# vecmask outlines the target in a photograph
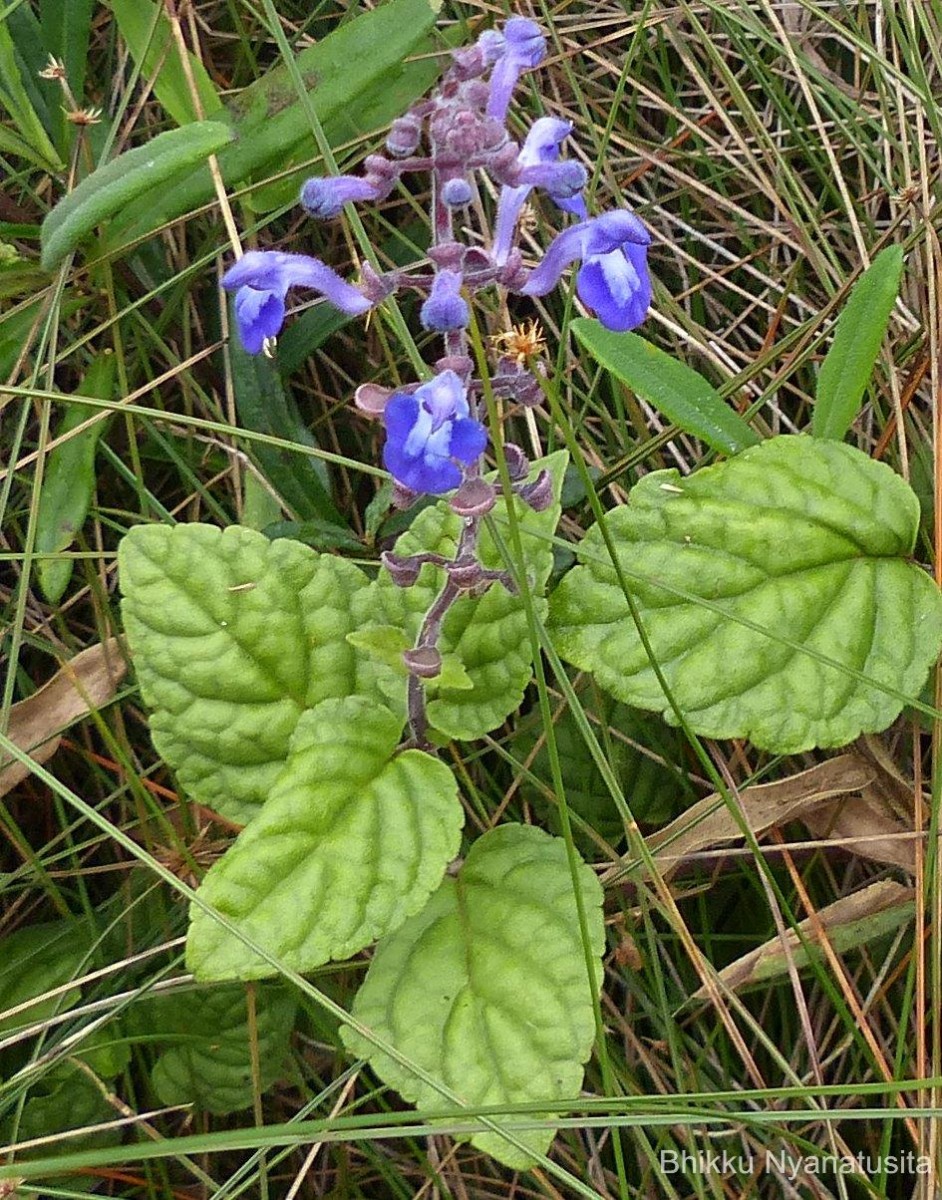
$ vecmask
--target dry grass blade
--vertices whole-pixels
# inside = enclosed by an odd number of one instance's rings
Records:
[[[118,638],[110,638],[81,652],[63,665],[53,678],[31,696],[11,707],[8,737],[17,747],[29,753],[37,763],[45,763],[57,751],[63,730],[112,699],[126,671],[126,664],[119,651]],[[0,796],[4,795],[30,774],[26,766],[0,754]]]
[[[734,990],[767,981],[786,972],[790,961],[800,968],[807,965],[815,951],[820,952],[825,938],[837,953],[855,948],[867,941],[892,931],[913,919],[915,890],[889,879],[870,885],[823,908],[788,932],[784,938],[776,936],[755,950],[731,963],[719,973],[724,985]],[[691,1001],[705,1001],[708,997],[705,989],[701,988],[691,996]]]

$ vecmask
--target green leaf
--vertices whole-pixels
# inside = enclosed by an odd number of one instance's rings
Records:
[[[881,251],[855,284],[836,324],[833,342],[821,366],[817,384],[816,401],[812,417],[812,432],[815,437],[842,440],[855,419],[872,373],[899,289],[903,266],[903,249],[899,246],[890,246]]]
[[[81,103],[84,97],[85,78],[88,65],[87,51],[95,0],[39,0],[39,7],[42,35],[47,51],[63,63],[70,89],[77,102]]]
[[[349,608],[354,595],[366,586],[366,577],[354,565],[287,540],[269,541],[263,534],[236,526],[221,530],[210,525],[134,527],[120,544],[119,561],[125,627],[142,694],[153,713],[150,722],[153,741],[193,798],[234,820],[247,822],[267,797],[284,764],[291,736],[302,712],[326,698],[353,693],[356,667],[355,652],[344,637],[354,627]]]
[[[241,426],[250,431],[268,434],[316,449],[317,443],[302,421],[273,364],[263,355],[249,355],[237,337],[228,343],[235,400]],[[329,481],[325,464],[315,457],[256,443],[252,451],[268,481],[300,520],[324,520],[342,529],[349,529],[348,523],[335,506],[329,491]],[[230,307],[233,327],[235,327],[234,299]]]
[[[95,486],[95,454],[98,441],[107,422],[100,418],[88,429],[57,446],[49,454],[44,474],[37,517],[35,548],[41,554],[62,552],[70,546],[86,518]],[[112,350],[105,350],[94,360],[78,389],[80,395],[106,400],[112,398],[116,373],[116,361]],[[37,577],[45,598],[54,605],[59,602],[72,576],[73,563],[72,559],[39,559],[36,568]],[[74,405],[67,408],[56,431],[56,439],[66,436],[92,416],[84,406]]]
[[[67,81],[77,104],[83,104],[88,58],[88,46],[95,0],[40,0],[39,4],[42,38],[46,51],[64,64]],[[67,145],[75,129],[67,123],[61,108],[61,91],[58,81],[49,81],[47,86],[50,93],[50,116],[54,117],[55,136],[58,143]]]
[[[37,113],[25,86],[17,60],[16,47],[8,24],[0,19],[0,105],[12,118],[18,134],[27,150],[30,160],[48,171],[57,172],[64,167]]]
[[[190,71],[194,80],[202,109],[202,116],[195,108],[187,76],[167,16],[153,0],[108,0],[122,36],[135,62],[139,65],[143,80],[154,79],[153,90],[161,104],[179,126],[207,118],[221,118],[224,108],[212,80],[198,57],[188,52]]]
[[[702,375],[634,333],[616,333],[606,329],[597,320],[578,318],[570,324],[579,342],[597,362],[640,397],[654,406],[683,431],[695,435],[716,451],[733,455],[759,441],[758,436]]]
[[[279,985],[263,984],[256,987],[254,1036],[248,1018],[245,986],[200,987],[135,1003],[130,1010],[133,1030],[142,1041],[153,1043],[161,1050],[150,1076],[160,1102],[169,1105],[196,1103],[201,1108],[217,1114],[233,1113],[251,1105],[254,1097],[252,1070],[252,1037],[257,1037],[260,1086],[263,1093],[282,1076],[288,1055],[290,1035],[294,1025],[296,1002],[291,992]]]
[[[532,674],[531,651],[524,600],[496,583],[481,597],[461,597],[446,616],[439,648],[444,656],[454,655],[468,676],[455,687],[448,676],[429,683],[427,713],[431,725],[450,737],[471,740],[488,733],[519,707]],[[423,567],[416,585],[404,589],[396,586],[386,571],[355,602],[355,614],[363,628],[372,624],[391,625],[404,630],[410,645],[414,644],[423,616],[439,591],[445,575],[441,568],[428,564]],[[539,514],[515,499],[515,510],[520,524],[528,583],[539,613],[546,613],[546,604],[542,597],[553,563],[551,541],[560,516],[559,495],[568,455],[563,450],[533,465],[531,479],[544,467],[553,475],[555,503]],[[394,553],[404,556],[425,552],[454,555],[462,521],[444,501],[423,510],[396,543]],[[481,562],[488,568],[504,569],[504,561],[485,524],[479,544]],[[399,676],[377,673],[376,684],[393,704],[404,705],[405,687]],[[500,497],[492,514],[506,543],[508,538],[506,504]]]
[[[844,744],[863,732],[882,730],[899,714],[904,703],[880,687],[916,696],[942,643],[942,598],[931,577],[909,560],[920,518],[917,498],[901,478],[851,446],[786,435],[772,439],[732,459],[682,479],[675,470],[652,473],[633,489],[627,505],[608,514],[605,521],[655,655],[679,706],[697,733],[716,738],[747,737],[760,747],[783,753]],[[565,578],[551,600],[551,626],[558,651],[623,702],[673,715],[639,637],[598,527],[592,528],[579,549],[583,564]],[[805,648],[840,665],[831,666],[803,652]],[[863,672],[870,684],[846,670]]]
[[[593,726],[621,788],[637,821],[657,824],[673,816],[684,799],[692,803],[696,798],[681,769],[668,764],[683,762],[683,737],[651,714],[632,709],[603,694],[593,695],[594,689],[582,687],[579,694],[583,704],[594,719]],[[555,722],[554,729],[567,805],[576,815],[612,846],[617,846],[624,837],[624,824],[603,776],[591,754],[571,710],[567,707]],[[558,805],[546,797],[545,792],[524,778],[521,791],[545,817],[552,832],[562,833]],[[552,794],[553,782],[546,742],[543,738],[529,769]],[[536,744],[540,731],[524,727],[515,737],[512,751],[523,762]],[[575,829],[576,844],[587,854],[598,854],[597,842],[585,831]]]
[[[427,0],[391,0],[348,21],[299,53],[296,60],[318,119],[326,124],[368,93],[378,96],[389,87],[389,72],[402,72],[407,59],[432,48],[427,36],[435,21]],[[229,119],[237,135],[234,144],[219,155],[220,172],[227,187],[241,186],[250,178],[281,172],[296,154],[311,157],[311,128],[306,108],[300,99],[284,63],[273,68],[228,104]],[[143,236],[213,198],[213,182],[206,166],[191,172],[187,178],[154,196],[146,209],[128,211],[127,219],[114,222],[108,236],[112,249]]]
[[[41,263],[46,270],[51,270],[98,225],[122,211],[133,211],[136,206],[150,207],[155,193],[172,178],[217,151],[233,138],[232,131],[223,123],[206,121],[159,134],[146,144],[126,152],[99,167],[56,205],[43,222]]]
[[[359,145],[376,131],[385,127],[434,85],[447,59],[442,55],[430,55],[433,45],[430,39],[412,47],[408,56],[391,63],[382,76],[372,81],[370,87],[351,93],[349,104],[338,106],[323,124],[324,135],[331,146],[341,148]],[[295,146],[285,167],[293,161],[299,164],[297,172],[253,190],[245,199],[250,210],[263,214],[295,201],[301,185],[310,174],[310,151],[305,140]],[[444,42],[457,45],[463,32],[462,25],[458,24],[444,33]]]
[[[325,701],[301,717],[292,739],[290,757],[263,810],[207,874],[199,896],[297,972],[307,972],[331,960],[347,958],[395,928],[423,906],[459,848],[463,813],[453,775],[441,761],[417,749],[395,754],[403,724],[385,708],[360,696]],[[187,948],[187,965],[201,980],[258,978],[276,972],[205,912],[193,906]]]
[[[351,1012],[408,1059],[454,1091],[471,1106],[531,1103],[577,1097],[594,1037],[593,996],[601,986],[601,964],[590,987],[565,843],[533,827],[507,824],[492,830],[476,841],[456,878],[445,880],[425,909],[380,944]],[[340,1033],[351,1052],[367,1058],[380,1078],[421,1109],[441,1106],[439,1094],[347,1026]],[[586,912],[591,954],[597,961],[604,947],[601,888],[591,869],[580,863],[577,877]],[[498,1135],[488,1132],[475,1135],[471,1142],[513,1168],[526,1168],[533,1159]],[[522,1131],[519,1138],[535,1153],[546,1153],[554,1133],[549,1130]]]
[[[0,940],[0,1013],[27,1005],[22,1011],[0,1022],[0,1032],[42,1021],[54,1014],[66,1011],[78,1001],[81,993],[77,986],[50,998],[45,994],[66,984],[82,972],[83,964],[88,968],[93,940],[91,926],[80,921],[63,920],[54,922],[28,925]]]
[[[116,1114],[103,1089],[78,1066],[66,1061],[45,1072],[31,1087],[19,1118],[11,1117],[0,1124],[0,1141],[22,1143],[40,1138],[50,1139],[44,1145],[18,1152],[17,1159],[44,1158],[115,1145],[122,1140],[122,1129],[114,1124]],[[45,1187],[67,1189],[71,1192],[92,1190],[96,1181],[71,1174],[42,1176]],[[100,1128],[66,1137],[64,1133],[112,1123],[110,1128]],[[43,1187],[33,1195],[49,1196]]]

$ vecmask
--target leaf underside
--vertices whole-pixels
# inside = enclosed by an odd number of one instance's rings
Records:
[[[473,1107],[558,1100],[578,1096],[594,1035],[593,1005],[565,844],[531,826],[507,825],[492,830],[476,841],[456,878],[446,880],[424,910],[381,943],[352,1008],[353,1016]],[[419,1108],[441,1106],[441,1095],[349,1027],[341,1029],[342,1039],[353,1052],[367,1058],[378,1075]],[[549,1148],[553,1130],[520,1131],[526,1152],[492,1131],[474,1135],[472,1143],[511,1167],[525,1168]],[[586,912],[591,954],[597,961],[604,945],[600,886],[593,873],[580,863],[578,878]],[[596,990],[601,981],[601,965],[595,965]]]
[[[628,504],[604,518],[627,586],[635,600],[654,655],[680,708],[696,733],[717,738],[748,737],[759,747],[783,753],[845,744],[861,733],[885,729],[901,711],[904,701],[886,690],[916,696],[942,643],[942,599],[932,579],[909,560],[919,519],[918,500],[903,480],[849,445],[788,436],[772,439],[728,461],[683,479],[675,470],[651,474],[633,489]],[[560,654],[581,669],[592,671],[601,686],[625,703],[674,715],[648,658],[598,526],[580,544],[581,565],[568,575],[552,597],[550,624]]]

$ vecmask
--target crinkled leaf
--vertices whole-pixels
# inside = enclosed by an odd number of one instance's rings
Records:
[[[856,283],[836,323],[833,342],[820,368],[811,430],[815,437],[842,439],[855,419],[872,372],[898,294],[903,265],[903,249],[899,246],[889,246],[879,253]]]
[[[99,1084],[77,1065],[67,1061],[54,1066],[32,1084],[18,1120],[12,1115],[0,1124],[0,1141],[7,1143],[14,1139],[17,1144],[40,1138],[50,1139],[46,1144],[20,1152],[16,1157],[25,1162],[32,1158],[55,1159],[56,1156],[115,1145],[122,1140],[122,1129],[114,1124],[118,1115]],[[76,1191],[92,1191],[96,1180],[72,1174],[41,1176],[44,1185]],[[33,1195],[46,1196],[47,1192],[41,1187]],[[61,1136],[67,1132],[86,1130],[90,1132]]]
[[[428,717],[434,727],[451,737],[472,740],[492,730],[519,706],[533,671],[525,607],[522,598],[496,582],[481,598],[463,597],[454,604],[446,617],[439,647],[444,655],[455,654],[472,684],[453,688],[432,680],[428,688]],[[423,617],[441,588],[445,572],[429,563],[423,567],[417,584],[405,589],[396,586],[386,571],[354,604],[359,621],[403,628],[413,645]],[[528,582],[538,612],[545,613],[544,589],[553,564],[551,539],[560,516],[559,495],[567,457],[563,450],[534,465],[531,478],[542,468],[551,471],[556,502],[541,514],[514,500],[522,537]],[[395,553],[401,557],[429,551],[452,557],[461,531],[461,519],[443,501],[420,512],[409,531],[396,540]],[[504,569],[505,563],[485,524],[479,542],[481,562],[488,568]],[[388,673],[377,680],[384,693],[394,702],[404,704],[405,688],[401,679]],[[500,498],[492,514],[505,543],[509,542],[505,502]]]
[[[326,701],[302,716],[292,739],[290,757],[262,812],[207,874],[199,896],[295,971],[307,972],[332,959],[344,959],[395,928],[423,906],[458,850],[463,817],[453,773],[435,757],[415,749],[395,754],[403,723],[385,708],[360,696]],[[188,967],[201,979],[257,978],[276,973],[273,968],[205,912],[193,905],[187,948]]]
[[[252,1038],[257,1036],[261,1091],[265,1091],[283,1074],[297,1005],[292,993],[280,985],[264,984],[256,987],[254,1033],[249,1024],[245,986],[205,987],[142,1001],[132,1006],[133,1028],[141,1039],[161,1049],[150,1076],[160,1102],[169,1105],[195,1103],[212,1113],[227,1114],[248,1107],[253,1102]]]
[[[692,368],[635,334],[614,332],[603,327],[596,319],[577,318],[570,325],[579,342],[602,366],[639,396],[654,406],[683,431],[693,434],[718,451],[732,454],[758,442],[758,436],[706,379]]]
[[[748,737],[758,746],[784,753],[844,744],[863,732],[885,729],[904,705],[879,685],[915,697],[942,642],[942,598],[932,579],[910,560],[920,514],[916,497],[900,477],[850,446],[789,435],[773,439],[684,479],[676,471],[654,472],[633,489],[628,504],[605,516],[628,587],[636,599],[651,647],[677,702],[696,732],[711,737]],[[551,625],[559,652],[623,702],[673,715],[643,647],[599,529],[593,527],[579,548],[583,564],[566,577],[552,598]],[[805,648],[840,665],[834,666],[803,652]],[[863,672],[866,683],[847,671]]]
[[[605,694],[592,695],[591,689],[583,688],[580,695],[595,732],[636,820],[650,824],[670,819],[686,796],[691,802],[695,797],[682,769],[668,765],[683,761],[683,738],[654,715],[629,708]],[[567,707],[553,725],[567,804],[571,812],[614,847],[624,838],[624,824],[603,776],[595,762],[571,710]],[[534,802],[554,832],[561,833],[558,805],[545,794],[553,791],[553,779],[545,740],[539,727],[523,727],[513,740],[514,755],[525,762],[539,739],[540,743],[528,771],[540,781],[540,788],[524,776],[523,793]],[[577,824],[574,833],[576,844],[588,854],[598,854],[598,842]]]
[[[0,940],[0,1015],[16,1008],[22,1010],[0,1021],[0,1031],[29,1025],[71,1008],[80,997],[80,988],[71,987],[50,998],[46,994],[70,982],[91,966],[93,935],[92,927],[84,921],[63,920],[54,922],[28,925]]]
[[[601,983],[601,965],[590,987],[565,843],[533,827],[505,824],[476,841],[456,878],[445,880],[425,909],[380,944],[353,1006],[353,1015],[407,1058],[453,1090],[470,1105],[508,1105],[577,1097],[594,1036],[592,993]],[[440,1106],[441,1095],[346,1026],[341,1037],[353,1052],[368,1059],[378,1075],[419,1108]],[[592,957],[598,960],[604,945],[601,886],[587,866],[579,864],[578,881],[586,911]],[[495,1133],[475,1134],[472,1143],[512,1167],[528,1167],[533,1159]],[[553,1137],[552,1131],[522,1131],[519,1138],[535,1153],[545,1153]]]
[[[98,225],[122,211],[134,211],[141,199],[149,198],[170,180],[218,150],[234,138],[231,129],[221,122],[203,121],[159,134],[143,145],[127,151],[99,167],[84,179],[55,206],[43,222],[41,262],[44,269],[51,270]]]
[[[351,564],[287,540],[270,541],[258,532],[236,526],[221,530],[210,525],[134,527],[121,543],[119,558],[125,626],[144,701],[153,710],[150,723],[154,744],[195,799],[234,820],[247,822],[264,802],[287,757],[289,741],[301,713],[326,698],[349,695],[354,689],[355,651],[344,639],[353,626],[349,605],[357,591],[367,586],[364,574]]]

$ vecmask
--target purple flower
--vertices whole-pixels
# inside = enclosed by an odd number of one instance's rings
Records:
[[[538,25],[532,20],[522,17],[512,17],[502,28],[504,42],[501,54],[496,60],[491,76],[487,115],[501,121],[505,119],[513,90],[520,75],[526,70],[538,65],[546,54],[546,41]]]
[[[378,199],[378,189],[376,184],[365,177],[343,175],[330,177],[317,177],[307,180],[301,189],[300,198],[301,206],[312,216],[318,219],[329,219],[338,216],[347,202]]]
[[[572,129],[572,123],[550,117],[542,117],[533,124],[524,142],[517,160],[521,182],[518,186],[502,188],[499,199],[493,255],[498,266],[505,263],[512,247],[516,227],[520,212],[532,187],[537,186],[545,188],[557,206],[585,220],[587,214],[584,201],[580,193],[586,181],[586,173],[582,165],[574,162],[558,162],[561,145]]]
[[[460,273],[448,270],[440,270],[435,277],[430,294],[422,306],[420,313],[420,319],[425,329],[439,333],[465,328],[469,320],[469,308],[460,291],[464,279]]]
[[[236,292],[234,308],[241,342],[248,353],[257,354],[262,350],[265,339],[275,337],[282,327],[285,316],[285,299],[288,289],[294,286],[304,286],[320,292],[332,306],[349,315],[358,315],[372,307],[370,300],[318,259],[302,255],[273,251],[249,251],[227,271],[222,280],[223,288]]]
[[[579,223],[558,235],[550,245],[539,265],[532,271],[519,293],[533,296],[544,296],[557,285],[564,269],[573,262],[581,259],[582,265],[577,276],[577,291],[581,301],[594,310],[602,325],[614,331],[623,332],[634,328],[643,321],[651,301],[652,291],[647,266],[647,247],[652,239],[637,215],[627,210],[617,210]]]
[[[464,476],[460,465],[469,466],[483,453],[487,440],[486,430],[479,422],[471,418],[465,388],[459,376],[453,370],[446,370],[412,392],[399,392],[390,397],[383,414],[387,437],[383,453],[384,464],[398,484],[417,493],[441,494],[459,487]]]

